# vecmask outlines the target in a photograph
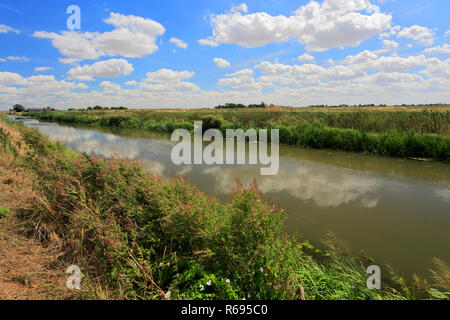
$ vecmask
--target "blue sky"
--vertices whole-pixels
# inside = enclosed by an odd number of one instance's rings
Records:
[[[123,105],[131,108],[190,107],[209,107],[227,102],[257,103],[261,102],[297,106],[314,104],[405,103],[427,103],[450,102],[449,20],[450,2],[445,0],[426,1],[410,0],[337,0],[297,1],[284,0],[232,2],[203,0],[127,1],[68,1],[2,0],[0,7],[0,109],[5,110],[16,102],[32,107],[50,106],[62,108],[96,105],[114,106]],[[70,15],[65,12],[69,5],[78,5],[81,11],[81,30],[68,30],[66,23]]]

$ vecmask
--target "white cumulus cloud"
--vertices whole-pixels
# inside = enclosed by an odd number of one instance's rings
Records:
[[[431,30],[429,28],[421,26],[415,25],[413,26],[408,28],[404,28],[400,31],[398,32],[397,37],[399,38],[403,38],[412,39],[421,44],[426,46],[430,46],[433,44],[434,40],[433,34]]]
[[[264,12],[246,14],[248,10],[247,5],[243,4],[238,7],[233,7],[231,11],[225,14],[211,15],[210,19],[213,27],[213,35],[199,41],[200,44],[216,46],[222,43],[229,44],[236,44],[246,47],[258,47],[273,43],[285,42],[294,39],[305,45],[309,51],[324,51],[334,47],[355,46],[386,29],[390,28],[391,15],[380,13],[380,9],[376,6],[371,4],[369,0],[326,0],[320,3],[313,0],[296,10],[291,16],[278,15],[274,16]]]
[[[38,31],[33,34],[34,37],[52,40],[52,44],[65,58],[60,62],[67,63],[72,63],[87,59],[96,59],[102,56],[121,56],[131,58],[142,57],[153,53],[159,48],[156,44],[156,38],[165,33],[165,28],[160,24],[153,20],[131,15],[126,16],[118,13],[111,13],[109,18],[103,21],[115,27],[113,31],[101,33],[97,32],[94,33],[90,32],[81,33],[73,31],[63,31],[59,34],[54,32]]]
[[[446,43],[441,46],[438,46],[430,48],[425,49],[423,52],[427,54],[439,53],[442,54],[450,54],[450,45]]]
[[[154,72],[148,72],[144,81],[158,83],[178,82],[180,81],[191,78],[195,75],[195,72],[187,71],[177,71],[169,69],[161,69]]]
[[[297,58],[300,61],[310,61],[316,59],[313,56],[305,53],[305,54],[302,55]]]
[[[16,73],[6,72],[0,72],[0,85],[22,85],[26,83],[26,80],[20,75]]]
[[[214,58],[214,62],[217,67],[222,68],[226,68],[231,66],[230,62],[222,58]]]
[[[67,73],[70,79],[73,79],[81,81],[93,81],[95,77],[104,78],[113,78],[118,77],[121,75],[128,75],[134,70],[132,65],[127,61],[123,59],[112,59],[104,61],[100,61],[90,65],[79,66],[71,69]]]
[[[182,40],[172,37],[170,40],[170,42],[175,44],[178,47],[183,49],[187,49],[188,45],[187,43]]]

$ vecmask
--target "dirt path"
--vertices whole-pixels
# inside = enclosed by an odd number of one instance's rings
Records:
[[[0,300],[42,300],[69,299],[72,293],[65,288],[65,280],[67,276],[64,273],[64,266],[60,266],[56,259],[57,255],[49,248],[45,248],[41,245],[33,240],[19,234],[14,230],[16,225],[14,218],[0,219]]]
[[[20,203],[26,203],[27,192],[26,182],[22,187],[18,186],[21,180],[11,178],[11,174],[5,173],[5,168],[0,165],[0,207],[11,211],[11,215],[0,219],[0,300],[43,300],[66,299],[72,298],[74,293],[67,290],[65,283],[67,276],[65,272],[66,266],[61,264],[58,260],[58,252],[56,248],[46,248],[36,241],[25,236],[21,231],[20,225],[15,215],[14,208],[20,208]]]
[[[24,174],[14,163],[14,159],[0,151],[0,211],[0,259],[0,300],[39,300],[72,299],[76,294],[66,288],[67,273],[65,274],[67,266],[58,261],[58,251],[56,247],[45,247],[33,239],[29,238],[22,233],[19,221],[16,216],[16,210],[22,208],[31,202],[33,195],[32,178]],[[14,139],[18,133],[13,128],[9,128],[0,122],[0,128],[9,133]],[[10,215],[5,215],[6,210],[10,211]]]

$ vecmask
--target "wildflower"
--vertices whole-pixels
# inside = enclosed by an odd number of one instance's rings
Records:
[[[262,266],[259,270],[262,274],[263,270],[263,269]]]
[[[208,286],[210,286],[212,282],[211,281],[210,279],[206,284]]]
[[[200,290],[200,291],[204,291],[204,286],[202,285],[199,286]]]
[[[225,282],[227,283],[225,284],[230,284],[230,280],[228,279],[227,278]]]
[[[171,295],[171,291],[170,290],[168,291],[167,292],[164,297],[166,298],[164,299],[170,299]]]

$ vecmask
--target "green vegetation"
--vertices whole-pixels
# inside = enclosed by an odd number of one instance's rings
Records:
[[[224,105],[220,105],[215,107],[215,109],[236,109],[255,108],[266,108],[269,106],[263,102],[260,103],[262,104],[252,104],[248,105],[231,103],[227,103]]]
[[[95,106],[93,107],[89,107],[88,106],[87,111],[96,110],[127,110],[127,108],[122,106],[116,107],[110,107],[112,108],[99,106]],[[76,110],[77,109],[73,109],[71,110]],[[68,109],[70,110],[72,109]]]
[[[222,131],[235,128],[279,129],[281,143],[313,148],[325,148],[355,152],[360,152],[399,157],[430,158],[442,161],[450,161],[450,111],[442,111],[424,110],[420,111],[408,110],[393,111],[387,110],[334,109],[308,108],[291,111],[273,111],[238,109],[226,110],[198,110],[173,112],[147,111],[60,111],[31,114],[44,121],[58,121],[99,126],[109,126],[159,132],[171,132],[177,128],[193,130],[193,121],[203,120],[205,129],[216,128]]]
[[[15,155],[17,155],[17,150],[15,146],[11,143],[9,136],[1,127],[0,129],[0,150],[3,152],[10,152],[14,154]],[[0,119],[1,121],[1,117]]]
[[[1,207],[0,208],[0,219],[2,219],[10,215],[10,211],[8,209]]]
[[[13,111],[18,112],[24,112],[26,111],[25,107],[19,104],[15,104],[13,107]]]
[[[115,159],[109,160],[72,151],[61,143],[53,143],[37,131],[0,119],[22,137],[20,143],[8,141],[18,149],[24,148],[26,152],[5,154],[33,178],[34,202],[16,211],[26,230],[40,240],[59,244],[66,254],[62,257],[68,263],[82,266],[84,275],[84,298],[168,299],[188,299],[394,299],[417,298],[418,287],[407,286],[402,278],[395,278],[398,284],[395,289],[384,280],[382,290],[367,290],[365,268],[374,261],[352,257],[337,240],[330,241],[330,252],[321,252],[311,247],[308,242],[298,242],[283,233],[286,214],[282,208],[262,200],[256,184],[246,188],[238,182],[228,203],[222,204],[199,191],[181,178],[167,180],[144,173],[139,163]],[[419,293],[426,298],[447,298],[449,267],[439,260],[435,284],[424,286]],[[5,140],[0,140],[1,145],[6,151]],[[5,131],[3,136],[11,138]]]

